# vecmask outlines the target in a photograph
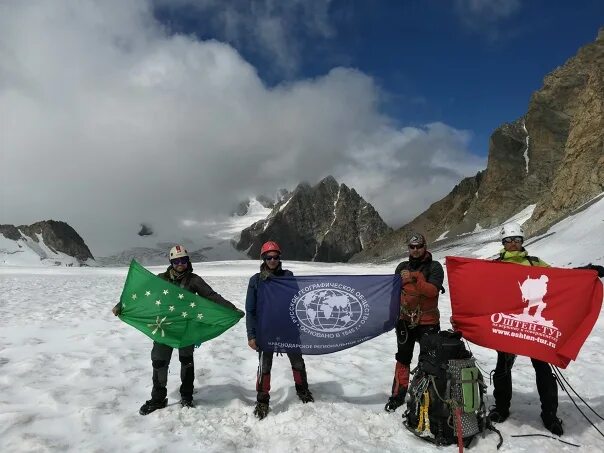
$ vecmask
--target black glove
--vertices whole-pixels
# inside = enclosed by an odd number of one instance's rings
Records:
[[[114,315],[114,316],[118,316],[121,314],[122,306],[121,302],[117,302],[119,303],[117,304],[113,307],[112,311]]]
[[[594,265],[590,263],[588,265],[575,268],[576,269],[586,269],[593,270],[597,272],[599,278],[604,278],[604,266],[598,265]]]
[[[592,265],[589,267],[593,270],[597,271],[599,279],[600,278],[604,278],[604,266],[598,265]]]

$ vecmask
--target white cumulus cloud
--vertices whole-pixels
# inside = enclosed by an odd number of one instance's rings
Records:
[[[214,40],[200,41],[193,37],[170,34],[154,19],[151,1],[99,1],[85,0],[75,1],[0,2],[0,205],[0,223],[22,224],[50,218],[69,222],[84,238],[95,254],[101,255],[129,247],[142,222],[148,222],[159,235],[179,237],[196,235],[195,226],[226,215],[243,197],[293,187],[303,179],[312,183],[331,173],[353,187],[377,207],[387,221],[398,224],[420,213],[428,204],[446,194],[462,176],[473,174],[486,163],[466,150],[470,134],[439,123],[418,127],[401,128],[380,111],[380,90],[372,78],[354,69],[336,68],[319,78],[293,81],[270,88],[264,85],[254,68],[231,45]]]

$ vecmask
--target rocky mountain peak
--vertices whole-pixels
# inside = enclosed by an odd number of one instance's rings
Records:
[[[339,184],[332,176],[328,176],[314,186],[304,182],[299,184],[291,194],[275,206],[267,218],[256,223],[242,232],[237,248],[246,251],[249,257],[258,258],[261,244],[268,240],[276,240],[281,246],[287,259],[310,261],[324,261],[329,262],[346,261],[354,254],[373,244],[381,235],[390,231],[374,208],[352,189],[343,184]]]
[[[16,227],[12,225],[0,225],[0,234],[10,240],[15,241],[17,250],[25,248],[30,249],[40,256],[40,260],[49,259],[55,259],[54,255],[62,253],[76,259],[81,264],[85,263],[88,259],[95,260],[88,247],[78,233],[69,225],[61,221],[47,220],[34,223],[31,225],[21,225]]]
[[[338,182],[336,180],[331,174],[323,179],[318,183],[318,185],[323,186],[332,190],[338,190],[340,186]]]
[[[38,241],[37,235],[41,235],[42,239],[46,245],[58,251],[74,257],[83,262],[89,259],[95,259],[82,238],[72,227],[65,222],[50,220],[35,223],[29,226],[22,225],[18,228],[37,243]]]

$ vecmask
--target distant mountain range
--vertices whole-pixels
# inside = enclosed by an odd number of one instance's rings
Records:
[[[213,230],[202,238],[174,238],[174,242],[155,240],[150,226],[144,225],[146,234],[137,233],[138,243],[145,242],[148,246],[136,246],[113,255],[94,259],[81,238],[73,229],[63,222],[47,221],[30,226],[19,226],[5,225],[0,227],[0,264],[84,265],[127,266],[133,258],[144,265],[159,265],[168,263],[168,250],[177,242],[187,247],[193,261],[207,261],[258,258],[261,243],[268,239],[278,241],[286,252],[287,259],[325,261],[344,261],[373,243],[389,229],[372,206],[344,184],[340,185],[333,177],[327,177],[314,187],[302,183],[292,192],[282,189],[278,191],[276,197],[257,196],[239,204],[227,221],[213,225]],[[21,252],[27,252],[26,264]],[[33,233],[40,231],[41,237]]]

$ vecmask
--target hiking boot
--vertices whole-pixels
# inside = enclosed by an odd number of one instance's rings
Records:
[[[498,409],[495,407],[491,407],[488,416],[489,420],[493,423],[501,423],[505,421],[509,416],[509,410]]]
[[[164,408],[167,406],[168,398],[161,400],[147,400],[141,407],[139,411],[140,415],[147,415],[155,410]]]
[[[542,413],[541,416],[544,425],[549,431],[558,436],[563,435],[562,420],[557,417],[555,413]]]
[[[267,416],[269,411],[269,404],[267,403],[257,402],[254,411],[254,415],[260,420],[261,420]]]
[[[396,411],[396,409],[404,404],[404,398],[405,397],[401,398],[397,396],[390,396],[384,408],[386,412],[392,412]]]
[[[300,400],[304,403],[314,402],[314,399],[309,389],[305,389],[297,392],[297,394]]]
[[[186,398],[182,398],[180,401],[181,406],[184,408],[194,408],[195,406],[192,399]]]

